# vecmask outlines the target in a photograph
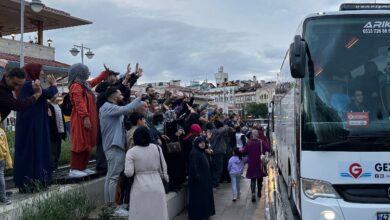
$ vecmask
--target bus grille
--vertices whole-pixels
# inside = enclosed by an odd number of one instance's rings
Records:
[[[345,201],[355,203],[371,203],[390,204],[390,185],[386,184],[352,184],[350,185],[333,185],[334,188]]]

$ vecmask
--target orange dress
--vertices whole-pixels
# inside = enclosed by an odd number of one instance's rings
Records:
[[[91,151],[96,144],[97,139],[98,119],[98,114],[95,99],[95,95],[91,92],[87,91],[81,84],[77,83],[73,83],[70,88],[70,99],[73,105],[70,122],[71,120],[71,136],[70,134],[71,142],[71,151],[78,152]],[[102,81],[107,78],[108,72],[104,71],[95,78],[87,81],[92,88],[94,87]],[[87,130],[84,126],[84,117],[89,117],[91,122],[92,128]]]

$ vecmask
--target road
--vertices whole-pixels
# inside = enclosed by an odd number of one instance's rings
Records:
[[[214,190],[214,196],[216,212],[216,215],[208,219],[212,220],[265,220],[264,209],[264,196],[259,200],[254,203],[251,202],[250,180],[245,178],[241,180],[241,198],[235,202],[232,202],[232,198],[231,187],[230,183],[221,184],[218,188]],[[184,211],[178,216],[173,219],[175,220],[188,220],[187,211]],[[264,186],[263,191],[262,195],[264,195]]]

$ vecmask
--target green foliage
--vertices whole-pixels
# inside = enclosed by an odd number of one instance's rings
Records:
[[[266,104],[262,103],[258,104],[256,103],[252,103],[248,105],[247,105],[246,109],[247,113],[247,116],[252,116],[256,118],[262,117],[260,118],[266,118],[268,114],[268,108]]]
[[[33,206],[29,205],[23,208],[23,214],[20,220],[50,220],[54,219],[59,220],[64,220],[85,219],[89,214],[96,206],[92,200],[88,199],[86,193],[83,191],[78,191],[69,193],[61,194],[56,194],[44,200],[33,201]]]
[[[10,149],[13,148],[14,148],[15,138],[15,132],[13,131],[6,131],[6,133],[8,144]]]
[[[98,213],[99,219],[105,220],[109,220],[112,216],[114,213],[115,209],[111,207],[102,207],[99,214]]]
[[[70,139],[68,138],[64,141],[62,141],[61,148],[61,152],[58,164],[59,166],[68,165],[70,162],[70,155],[71,149],[70,151],[71,146],[70,143]],[[95,159],[96,157],[96,147],[94,147],[91,153],[90,159]]]

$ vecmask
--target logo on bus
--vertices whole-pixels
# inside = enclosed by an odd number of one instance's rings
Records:
[[[349,165],[348,172],[344,172],[340,173],[340,176],[343,177],[351,177],[355,179],[357,179],[363,177],[370,177],[371,175],[371,173],[369,172],[363,172],[363,167],[358,163],[353,163]]]

